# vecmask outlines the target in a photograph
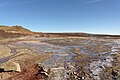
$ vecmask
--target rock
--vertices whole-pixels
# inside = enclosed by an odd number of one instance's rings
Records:
[[[5,73],[7,70],[8,72],[11,71],[21,72],[21,69],[19,64],[15,62],[11,62],[9,61],[5,63],[4,62],[1,66],[0,64],[0,68],[4,69]]]
[[[117,80],[118,74],[119,73],[115,70],[113,70],[111,74],[112,74],[112,78],[115,80]]]
[[[40,64],[42,63],[38,63],[38,67],[43,69],[44,72],[48,72],[49,70],[50,69],[44,66]]]
[[[84,78],[86,77],[82,77],[82,80],[86,79]]]
[[[45,74],[45,76],[49,76],[50,75],[46,72],[40,72],[41,74]]]
[[[76,80],[78,76],[75,75],[74,77]]]
[[[45,67],[41,66],[41,63],[38,63],[39,70],[39,74],[43,74],[48,77],[50,75],[48,73],[49,69]]]
[[[21,69],[19,64],[14,62],[15,67],[16,65],[16,70],[17,72],[21,72]]]
[[[75,72],[72,73],[75,75],[77,75],[77,73]]]
[[[47,72],[50,70],[47,68],[43,68],[44,71]]]

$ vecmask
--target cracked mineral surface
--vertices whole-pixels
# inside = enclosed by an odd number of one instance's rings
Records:
[[[94,38],[95,37],[81,38],[72,37],[68,38],[64,37],[58,38],[34,38],[30,37],[32,38],[13,39],[5,41],[1,41],[0,44],[0,80],[120,80],[120,39]],[[17,67],[13,64],[15,63],[20,66]]]

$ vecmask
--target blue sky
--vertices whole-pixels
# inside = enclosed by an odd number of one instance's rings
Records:
[[[13,25],[21,25],[33,31],[46,32],[84,32],[91,33],[116,34],[120,34],[120,0],[0,0],[0,25],[8,25],[12,26]]]

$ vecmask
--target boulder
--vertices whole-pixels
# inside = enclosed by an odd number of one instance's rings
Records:
[[[0,68],[4,69],[4,73],[5,72],[9,71],[8,72],[10,71],[21,72],[21,69],[19,63],[15,62],[11,62],[7,61],[9,62],[3,63],[4,64],[0,65]]]

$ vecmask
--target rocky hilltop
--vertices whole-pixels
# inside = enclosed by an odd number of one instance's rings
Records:
[[[24,28],[21,26],[4,26],[0,25],[0,37],[3,38],[13,38],[18,37],[25,36],[33,34],[33,32],[29,30]]]
[[[22,27],[23,26],[19,26],[15,25],[17,26],[0,26],[0,30],[2,30],[9,33],[18,33],[27,34],[31,34],[33,32],[27,29]]]

